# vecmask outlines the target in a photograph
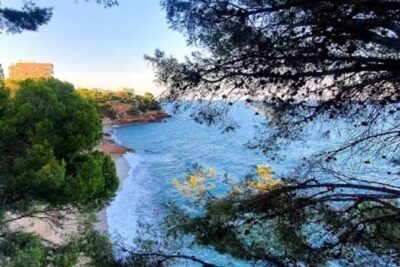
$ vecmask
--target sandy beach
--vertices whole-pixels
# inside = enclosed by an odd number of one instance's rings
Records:
[[[14,220],[9,223],[8,226],[11,231],[19,231],[36,234],[41,238],[43,242],[49,245],[56,246],[66,244],[73,236],[77,236],[79,233],[79,225],[82,218],[80,214],[74,209],[61,210],[45,211],[35,214],[36,217],[26,217],[18,219],[19,215],[7,213],[7,220]],[[41,210],[39,206],[37,210]]]

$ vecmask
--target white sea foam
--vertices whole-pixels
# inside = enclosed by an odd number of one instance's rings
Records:
[[[143,161],[137,154],[128,152],[129,153],[124,154],[124,157],[128,163],[130,167],[129,176],[130,177],[132,177],[136,168],[142,163],[143,163]]]
[[[158,199],[158,193],[160,188],[155,179],[152,178],[146,168],[145,160],[140,155],[133,153],[127,153],[123,156],[127,161],[130,167],[129,174],[125,180],[120,192],[117,195],[107,210],[107,219],[109,227],[109,232],[114,242],[121,242],[127,246],[132,247],[135,239],[143,224],[152,224],[159,216],[160,212],[158,210],[160,206],[155,203]]]
[[[116,130],[111,130],[113,131],[109,134],[111,134],[111,138],[116,144],[121,145],[122,145],[122,141],[116,136]]]

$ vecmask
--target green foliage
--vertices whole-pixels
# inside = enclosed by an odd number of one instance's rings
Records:
[[[153,111],[160,110],[161,108],[160,104],[157,101],[144,98],[139,100],[139,106],[138,108],[139,110],[144,112],[149,111]]]
[[[101,235],[97,232],[91,231],[85,238],[84,246],[84,250],[87,256],[91,258],[93,266],[100,267],[120,267],[129,266],[120,262],[114,258],[112,245],[108,237]]]
[[[0,82],[0,116],[2,116],[2,115],[5,110],[8,100],[10,94],[9,90],[5,88],[5,86],[3,82]]]
[[[21,233],[8,234],[0,239],[0,265],[6,267],[44,267],[48,266],[63,267],[73,267],[77,266],[78,261],[81,260],[88,262],[88,266],[105,267],[121,267],[136,266],[123,263],[114,258],[112,246],[108,237],[100,234],[88,228],[81,236],[74,239],[64,245],[55,247],[48,247],[42,244],[39,238],[31,234]]]
[[[31,197],[35,196],[41,199],[46,199],[53,202],[57,202],[60,196],[59,196],[65,184],[66,172],[66,165],[64,161],[59,161],[55,158],[50,143],[46,142],[43,144],[33,144],[31,148],[27,148],[26,154],[14,160],[13,173],[12,178],[9,183],[9,189],[13,192],[24,192],[25,197]]]
[[[76,266],[78,260],[81,252],[81,244],[76,240],[74,240],[64,246],[56,248],[52,251],[51,252],[51,256],[52,254],[51,260],[54,266],[59,267],[72,267]]]
[[[20,83],[20,87],[15,96],[11,97],[2,89],[4,109],[0,117],[0,167],[0,180],[2,186],[8,189],[1,193],[0,197],[11,202],[22,200],[37,200],[52,204],[86,203],[90,201],[97,201],[101,203],[112,198],[114,192],[118,186],[118,180],[115,173],[115,168],[110,158],[99,152],[92,152],[102,136],[100,118],[95,105],[77,95],[72,85],[53,79],[49,80],[27,80]]]
[[[161,108],[161,107],[158,101],[156,101],[156,100],[152,94],[148,92],[146,92],[143,97],[139,99],[139,110],[143,111],[156,110],[160,110]]]
[[[307,197],[301,197],[302,193],[292,192],[285,187],[278,187],[271,190],[258,192],[242,190],[238,193],[218,198],[210,197],[196,201],[196,207],[201,206],[201,212],[194,214],[178,208],[175,204],[170,206],[170,213],[166,220],[166,228],[171,230],[167,234],[180,240],[184,236],[193,236],[197,245],[212,247],[221,253],[227,253],[237,258],[246,260],[267,262],[275,266],[322,266],[332,260],[339,259],[352,265],[363,266],[379,266],[383,262],[392,263],[397,261],[399,248],[400,226],[398,210],[395,206],[388,205],[384,208],[370,199],[361,200],[359,205],[347,207],[343,210],[333,208],[318,200]],[[369,255],[377,261],[365,261],[365,255]]]
[[[52,16],[52,8],[42,8],[37,6],[31,2],[25,2],[22,9],[6,8],[0,8],[0,21],[3,21],[0,24],[0,34],[4,31],[15,34],[16,33],[20,33],[24,31],[37,31],[40,26],[47,24],[50,20]]]
[[[89,200],[94,202],[99,201],[105,200],[111,199],[118,188],[119,183],[116,174],[115,166],[110,156],[106,156],[100,152],[93,152],[92,154],[75,158],[70,165],[70,170],[74,179],[66,187],[67,195],[79,202],[84,202]]]
[[[136,116],[140,115],[140,110],[136,107],[132,107],[128,112],[129,115]]]
[[[125,101],[127,102],[134,101],[136,97],[133,93],[127,90],[114,91],[102,90],[93,90],[81,88],[76,89],[76,91],[79,95],[83,97],[100,103],[109,102],[115,100]]]
[[[117,112],[113,109],[111,104],[108,102],[104,103],[98,103],[98,107],[101,114],[105,117],[109,118],[113,120],[117,118]]]
[[[6,236],[0,243],[0,254],[2,257],[6,257],[9,259],[4,261],[6,266],[15,267],[38,267],[45,266],[46,255],[45,248],[37,237],[30,234],[20,233],[14,233]]]
[[[321,140],[335,134],[329,148],[312,155],[300,153],[298,166],[284,177],[289,182],[268,189],[267,184],[253,184],[263,190],[252,195],[239,193],[237,200],[228,196],[202,203],[198,216],[179,214],[175,222],[184,234],[194,235],[198,244],[214,246],[217,250],[243,258],[241,253],[267,264],[282,266],[317,266],[329,264],[331,259],[347,266],[397,266],[400,258],[398,243],[400,190],[397,171],[381,171],[381,166],[392,167],[393,159],[398,159],[399,107],[399,73],[394,66],[399,64],[400,46],[399,28],[393,26],[400,20],[400,3],[391,1],[347,1],[237,0],[212,1],[162,0],[171,27],[185,35],[188,43],[202,48],[181,62],[158,51],[151,57],[145,57],[154,65],[157,81],[166,88],[164,96],[179,108],[182,99],[188,98],[200,101],[219,99],[222,101],[209,101],[193,114],[197,122],[210,124],[217,123],[227,131],[236,126],[227,116],[229,109],[238,98],[257,108],[256,115],[267,115],[266,119],[250,146],[259,149],[272,161],[285,160],[287,155],[285,147],[294,141],[296,146],[301,146],[301,140]],[[398,169],[398,161],[392,168]]]
[[[151,93],[146,92],[143,96],[136,95],[129,90],[112,91],[102,90],[92,90],[79,88],[75,90],[79,95],[85,98],[93,101],[98,104],[98,108],[102,115],[112,119],[116,119],[117,113],[112,106],[113,103],[120,103],[131,104],[132,108],[127,112],[133,116],[138,116],[141,112],[154,111],[161,110],[161,106]]]
[[[155,100],[154,96],[152,96],[154,95],[148,92],[145,92],[144,97],[143,95],[143,99],[145,99],[151,101]]]
[[[2,8],[0,6],[0,33],[5,32],[14,34],[23,32],[24,31],[37,31],[39,27],[44,25],[48,23],[52,17],[53,13],[53,9],[49,7],[40,7],[35,4],[34,1],[24,1],[23,7],[20,9],[10,8],[6,7]],[[101,4],[105,7],[110,7],[118,5],[118,0],[95,0],[96,3]]]

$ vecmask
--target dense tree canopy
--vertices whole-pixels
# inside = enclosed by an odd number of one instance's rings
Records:
[[[38,81],[28,80],[20,82],[20,87],[15,96],[10,97],[5,88],[1,88],[0,139],[0,181],[2,189],[0,196],[3,203],[10,204],[22,201],[42,201],[52,204],[86,203],[90,201],[109,200],[112,196],[118,185],[114,166],[110,158],[99,152],[92,152],[102,136],[100,117],[94,105],[81,98],[75,93],[72,85],[51,79]]]
[[[303,162],[288,174],[266,179],[258,174],[247,178],[251,180],[232,190],[232,194],[219,200],[211,198],[204,201],[205,213],[196,217],[183,213],[175,216],[183,234],[194,234],[198,243],[215,247],[219,251],[229,253],[241,258],[281,265],[321,265],[335,260],[344,265],[379,266],[383,264],[397,264],[400,258],[399,249],[400,210],[398,204],[400,193],[398,174],[399,107],[400,5],[400,1],[332,1],[284,0],[280,1],[262,0],[206,0],[202,1],[164,0],[163,5],[172,28],[186,34],[188,42],[201,50],[182,63],[158,50],[153,57],[147,57],[154,65],[158,81],[169,89],[164,94],[165,99],[176,101],[181,99],[214,100],[197,109],[196,118],[201,123],[223,122],[229,106],[237,100],[243,100],[257,107],[257,114],[267,115],[259,133],[250,145],[264,152],[270,161],[284,159],[284,147],[291,142],[311,138],[336,137],[329,148],[311,156],[297,155]],[[233,129],[231,124],[224,124],[227,130]]]

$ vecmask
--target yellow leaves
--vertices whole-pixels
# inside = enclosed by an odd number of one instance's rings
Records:
[[[272,175],[273,173],[270,167],[266,165],[258,165],[257,168],[256,172],[258,175],[262,180],[250,181],[247,182],[246,185],[251,188],[255,189],[259,191],[270,191],[272,190],[281,184],[282,184],[282,181],[273,179]]]
[[[193,175],[189,175],[188,178],[188,183],[191,187],[195,187],[198,183],[198,182],[197,178]]]
[[[271,191],[284,183],[280,180],[274,179],[272,169],[267,165],[258,165],[255,170],[256,178],[244,183],[241,182],[227,181],[231,188],[227,193],[234,197],[236,197],[250,190],[250,192],[255,193]],[[196,172],[188,174],[185,178],[180,180],[176,178],[172,180],[172,184],[177,188],[180,193],[186,196],[192,196],[200,198],[209,191],[216,188],[215,184],[210,183],[210,179],[213,179],[217,177],[217,172],[213,167],[208,169],[201,169]]]
[[[271,180],[267,182],[251,181],[247,182],[247,186],[251,188],[257,189],[262,191],[274,189],[279,183],[280,182],[273,180]]]
[[[191,196],[193,195],[199,198],[203,196],[208,190],[212,190],[216,188],[215,184],[209,184],[207,179],[216,178],[217,173],[214,168],[211,168],[206,171],[199,171],[195,173],[191,173],[187,175],[185,180],[181,181],[176,178],[172,180],[172,184],[177,188],[179,192],[186,196]]]
[[[257,168],[257,174],[263,179],[268,181],[268,180],[272,179],[272,171],[270,167],[266,165],[258,165]]]

